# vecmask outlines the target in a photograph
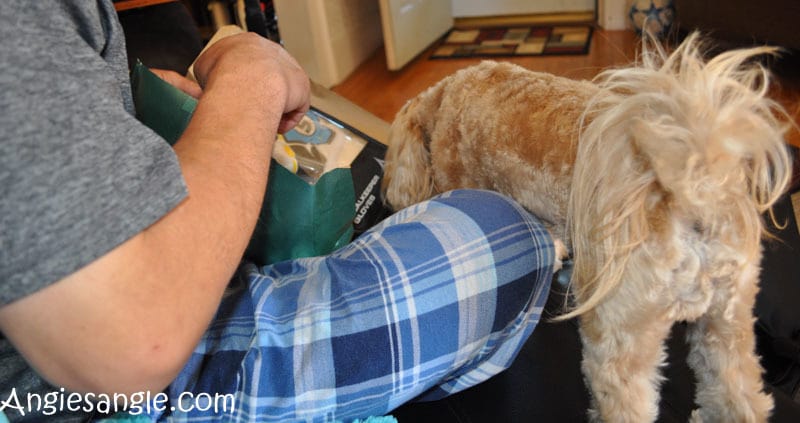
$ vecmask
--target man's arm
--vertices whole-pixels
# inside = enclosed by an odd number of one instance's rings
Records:
[[[277,130],[285,130],[297,123],[309,106],[309,81],[295,61],[279,46],[253,34],[242,34],[221,40],[200,57],[194,69],[203,91],[194,116],[175,148],[189,192],[188,198],[149,228],[63,280],[0,309],[0,328],[37,371],[52,383],[73,390],[100,393],[130,393],[146,390],[162,390],[177,375],[212,319],[226,285],[238,265],[254,227],[266,186],[270,153]]]

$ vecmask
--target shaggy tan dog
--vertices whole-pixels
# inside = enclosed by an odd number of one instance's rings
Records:
[[[584,348],[582,369],[592,394],[591,420],[640,423],[657,419],[660,369],[665,359],[664,342],[674,321],[689,321],[690,363],[699,382],[693,421],[734,422],[766,421],[774,403],[763,391],[762,370],[755,354],[752,308],[757,290],[763,228],[761,217],[785,188],[791,172],[784,139],[783,109],[766,97],[768,74],[751,58],[774,50],[758,48],[726,52],[705,63],[696,33],[669,55],[656,43],[645,42],[638,65],[605,71],[592,84],[534,72],[506,63],[487,62],[455,73],[404,105],[392,126],[384,184],[385,198],[397,209],[444,191],[459,188],[486,188],[510,195],[545,222],[554,238],[563,240],[575,261],[571,287],[576,307],[560,318],[580,316],[580,331]]]

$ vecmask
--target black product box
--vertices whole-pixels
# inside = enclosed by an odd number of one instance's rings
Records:
[[[352,162],[351,169],[355,194],[355,213],[354,224],[355,236],[359,235],[391,214],[391,210],[384,205],[381,195],[380,190],[383,175],[384,159],[386,153],[389,124],[357,106],[348,100],[317,84],[312,84],[312,108],[330,122],[338,126],[351,135],[364,140],[364,146]]]

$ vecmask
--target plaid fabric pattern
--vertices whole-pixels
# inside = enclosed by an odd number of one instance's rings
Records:
[[[461,190],[452,192],[399,212],[330,256],[287,261],[262,268],[244,264],[227,292],[216,319],[177,380],[168,389],[173,406],[183,392],[235,395],[235,410],[175,411],[160,418],[171,421],[298,421],[319,422],[342,421],[387,414],[400,405],[417,397],[436,399],[472,386],[507,368],[540,318],[551,280],[554,252],[551,238],[537,220],[509,199],[486,191]]]

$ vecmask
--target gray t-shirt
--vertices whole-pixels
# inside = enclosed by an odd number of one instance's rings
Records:
[[[177,205],[186,195],[186,188],[174,153],[164,140],[134,118],[123,33],[110,0],[64,0],[60,1],[5,1],[0,4],[0,180],[0,307],[58,281],[96,259],[149,226]],[[14,387],[20,395],[27,390],[54,390],[37,379],[6,340],[0,341],[0,401],[4,401]]]

